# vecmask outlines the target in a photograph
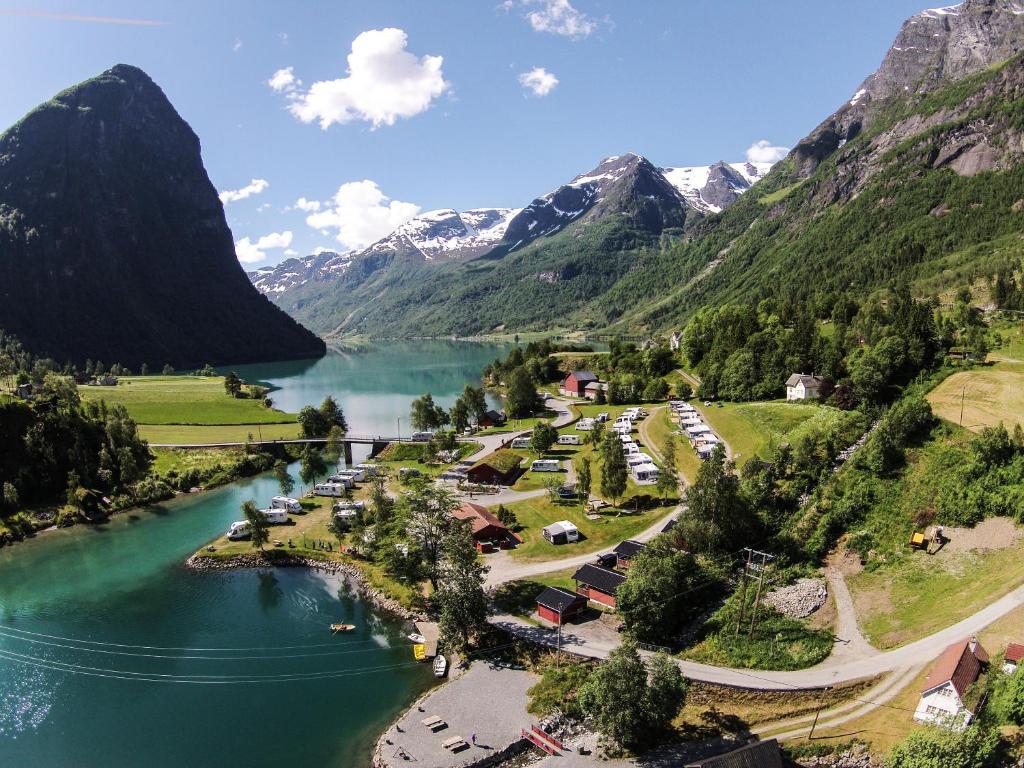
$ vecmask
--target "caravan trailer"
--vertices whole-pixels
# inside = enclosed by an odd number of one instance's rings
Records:
[[[635,482],[639,484],[652,484],[658,481],[659,473],[659,469],[652,463],[644,463],[632,467],[631,471]]]
[[[558,472],[562,469],[560,461],[551,459],[540,459],[532,461],[530,468],[532,472]]]
[[[579,435],[569,434],[558,435],[557,442],[560,445],[575,445],[577,446],[581,444],[581,440]]]
[[[511,449],[529,449],[531,442],[531,437],[520,436],[522,437],[517,437],[512,440],[511,445]]]
[[[271,501],[271,509],[282,509],[288,512],[295,513],[302,513],[302,508],[301,503],[296,499],[284,496],[274,496]]]
[[[326,483],[336,484],[351,489],[355,487],[355,480],[349,475],[344,473],[348,470],[334,474],[327,478]]]
[[[570,521],[564,520],[545,526],[542,530],[542,535],[546,540],[555,545],[578,542],[580,534],[578,528]]]
[[[356,470],[362,471],[367,478],[376,476],[380,474],[381,468],[379,465],[371,463],[359,463],[354,466],[355,471]]]
[[[284,524],[288,522],[288,514],[286,510],[282,509],[275,509],[274,508],[259,510],[268,524]]]
[[[314,494],[318,496],[335,497],[340,497],[344,495],[346,489],[345,485],[339,482],[326,482],[314,484]]]
[[[350,478],[354,483],[359,482],[364,482],[366,479],[366,473],[362,470],[354,468],[352,469],[348,469],[342,470],[336,473],[337,476],[343,478]]]

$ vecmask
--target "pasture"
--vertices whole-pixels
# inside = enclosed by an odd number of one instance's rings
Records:
[[[990,367],[976,368],[956,373],[946,379],[926,396],[933,410],[941,418],[977,432],[987,426],[995,426],[1001,422],[1011,431],[1016,424],[1024,424],[1024,364],[1019,363],[1001,362]]]

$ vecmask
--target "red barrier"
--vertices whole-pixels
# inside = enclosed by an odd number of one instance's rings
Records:
[[[537,725],[532,725],[531,730],[536,734],[542,738],[545,739],[559,749],[565,751],[564,745],[558,740],[546,732]]]

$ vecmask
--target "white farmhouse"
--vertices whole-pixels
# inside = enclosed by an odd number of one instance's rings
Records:
[[[787,400],[792,401],[810,399],[818,399],[820,395],[820,391],[824,383],[824,378],[813,374],[794,374],[789,377],[786,383]]]
[[[914,715],[915,720],[961,730],[969,725],[974,715],[966,706],[964,698],[969,688],[979,677],[983,668],[989,661],[988,652],[973,638],[958,642],[946,649],[926,679],[920,700]]]

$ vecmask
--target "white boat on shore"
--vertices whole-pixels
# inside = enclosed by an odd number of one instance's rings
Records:
[[[422,634],[416,633],[410,633],[407,637],[412,643],[417,644],[426,644],[427,640]]]
[[[444,654],[438,654],[435,658],[433,664],[433,670],[435,677],[439,678],[444,677],[447,672],[448,663]]]

